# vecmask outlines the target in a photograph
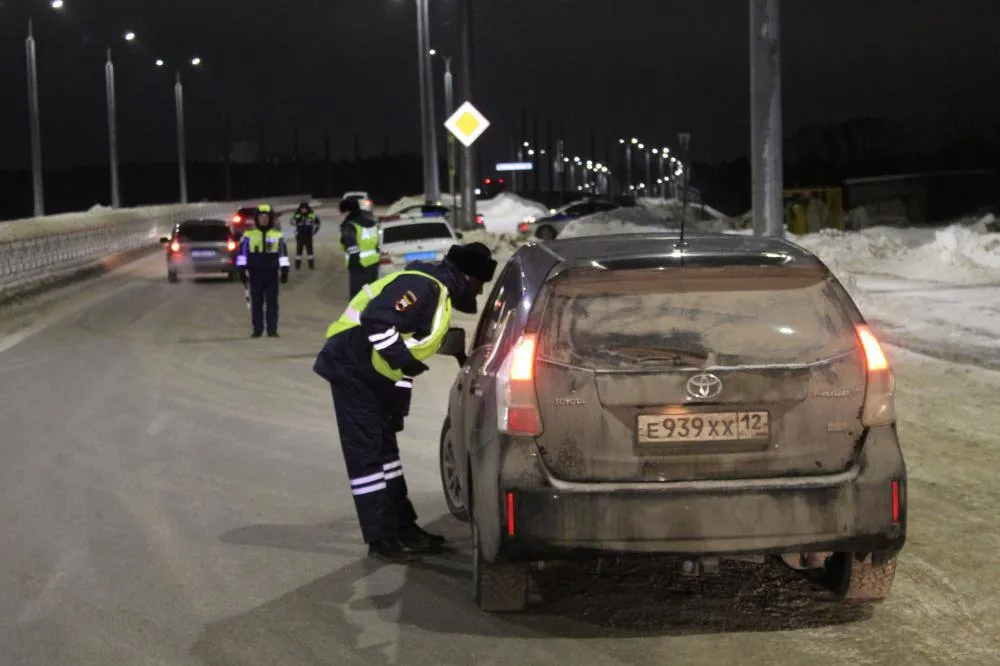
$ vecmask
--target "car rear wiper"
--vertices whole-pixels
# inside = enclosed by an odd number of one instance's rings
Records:
[[[708,358],[709,354],[686,349],[663,347],[618,347],[614,349],[601,350],[607,353],[624,358],[636,363],[655,362],[665,362],[677,366],[688,364],[693,360],[699,363],[704,363]]]

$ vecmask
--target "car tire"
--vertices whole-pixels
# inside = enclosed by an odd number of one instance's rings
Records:
[[[825,581],[830,590],[843,602],[877,602],[885,600],[889,595],[893,584],[896,567],[896,557],[885,558],[876,553],[865,553],[859,554],[838,552],[827,560],[824,570]]]
[[[179,280],[177,272],[173,271],[168,271],[167,278],[169,283],[177,283]]]
[[[554,228],[550,226],[542,226],[536,230],[535,235],[538,238],[542,240],[551,240],[556,238],[557,234]]]
[[[446,503],[451,514],[460,521],[467,522],[469,518],[465,503],[461,481],[458,471],[458,463],[455,457],[450,420],[446,419],[442,428],[439,447],[439,469]]]
[[[514,563],[490,564],[483,559],[479,542],[478,528],[474,516],[470,521],[472,528],[474,601],[482,611],[491,613],[520,612],[527,607],[529,595],[530,580],[528,563]]]

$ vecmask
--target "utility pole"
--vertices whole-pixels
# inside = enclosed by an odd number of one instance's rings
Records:
[[[230,121],[230,115],[227,111],[224,116],[224,157],[225,179],[225,201],[233,201],[232,188],[231,157],[232,147]]]
[[[782,126],[779,0],[750,0],[751,118],[751,150],[754,235],[782,237],[784,228],[783,217],[783,171]]]
[[[460,70],[459,92],[460,96],[464,101],[472,103],[473,99],[473,17],[472,0],[459,0],[460,16],[460,28],[461,56],[462,66]],[[460,151],[461,161],[462,195],[462,226],[466,229],[474,229],[476,216],[475,179],[473,167],[475,160],[475,152],[472,146],[463,146]]]

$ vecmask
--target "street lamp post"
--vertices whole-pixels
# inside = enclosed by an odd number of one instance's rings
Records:
[[[181,203],[188,204],[187,178],[186,175],[186,144],[184,118],[183,95],[183,87],[181,79],[180,71],[175,72],[175,83],[174,88],[176,119],[178,160],[179,168],[179,182]]]
[[[105,77],[109,149],[109,160],[111,184],[111,206],[114,210],[120,207],[120,193],[116,112],[115,74],[111,48],[109,46],[106,51]]]
[[[32,21],[29,19],[26,43],[27,75],[30,118],[29,117],[33,183],[34,217],[44,216],[43,170],[40,131],[40,122],[36,52]]]
[[[186,169],[186,141],[184,115],[183,85],[179,67],[175,72],[175,81],[174,88],[176,123],[178,162],[179,187],[181,203],[188,203],[188,191]],[[190,64],[194,67],[199,67],[202,63],[201,58],[196,56],[190,59]],[[157,59],[154,64],[158,67],[164,67],[166,63],[163,59]]]
[[[430,67],[429,34],[428,0],[416,0],[418,41],[418,66],[420,94],[423,152],[425,201],[429,204],[436,203],[440,196],[437,157],[436,129],[434,125],[434,108]]]

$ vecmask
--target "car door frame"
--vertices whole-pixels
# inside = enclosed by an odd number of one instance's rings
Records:
[[[478,413],[473,404],[482,399],[485,395],[476,395],[475,383],[482,387],[482,370],[492,351],[490,344],[493,340],[487,340],[487,328],[494,319],[498,322],[511,310],[507,306],[509,301],[505,300],[498,313],[493,307],[484,308],[477,323],[467,360],[460,370],[453,387],[453,391],[449,404],[449,416],[456,456],[456,462],[460,461],[459,473],[466,496],[467,507],[469,499],[468,491],[470,487],[468,474],[471,463],[474,445],[470,416],[475,417]],[[506,290],[509,282],[517,273],[513,267],[517,264],[512,258],[502,269],[491,290],[485,304],[494,304],[502,290]],[[494,333],[503,330],[495,328]],[[479,393],[485,394],[480,387]]]

